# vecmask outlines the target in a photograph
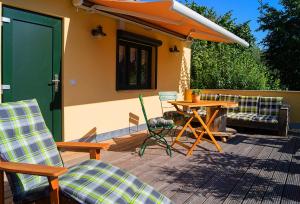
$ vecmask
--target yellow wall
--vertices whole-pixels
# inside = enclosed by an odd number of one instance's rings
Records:
[[[213,89],[205,89],[207,90],[202,90],[202,93],[223,94],[243,95],[248,96],[273,96],[282,97],[284,98],[284,102],[290,105],[290,122],[293,123],[300,123],[300,92],[298,91],[267,91],[247,90],[233,90]]]
[[[145,103],[150,117],[159,116],[161,113],[160,104],[157,95],[158,91],[167,91],[172,90],[181,91],[190,86],[189,85],[190,50],[184,42],[166,35],[131,24],[125,23],[125,30],[157,39],[163,41],[163,45],[158,48],[158,79],[157,90],[137,91],[116,91],[115,87],[116,81],[116,31],[118,27],[118,20],[97,14],[93,14],[82,10],[77,10],[72,4],[71,0],[13,0],[3,0],[3,5],[9,5],[29,10],[62,18],[63,20],[63,60],[62,64],[63,82],[63,112],[64,140],[68,141],[78,139],[92,128],[97,126],[98,134],[128,127],[128,116],[130,112],[139,115],[141,119],[139,123],[143,123],[140,105],[137,99],[138,94],[141,93],[146,96]],[[90,30],[101,24],[107,36],[101,39],[96,39],[91,36]],[[175,45],[180,49],[180,53],[170,53],[168,48]],[[71,85],[70,80],[76,80],[76,85]]]

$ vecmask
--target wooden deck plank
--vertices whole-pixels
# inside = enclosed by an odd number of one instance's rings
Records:
[[[256,157],[258,158],[262,155],[264,151],[267,151],[267,147],[257,146],[254,143],[254,149],[251,154],[247,155],[248,158],[243,161],[241,161],[242,165],[240,165],[237,169],[232,172],[229,172],[228,176],[218,184],[217,188],[221,190],[222,194],[218,194],[217,196],[213,195],[208,198],[207,199],[204,203],[223,203],[235,187],[235,186],[241,182],[243,177],[245,174],[253,164],[254,161],[255,163]]]
[[[300,140],[298,137],[295,141],[296,145],[295,151],[297,152],[293,155],[291,162],[288,175],[284,189],[281,203],[286,204],[286,203],[291,204],[296,203],[300,203]]]
[[[266,192],[267,188],[271,182],[274,172],[275,167],[276,169],[277,162],[280,158],[282,154],[278,151],[280,147],[279,143],[275,143],[271,153],[268,158],[261,162],[263,163],[261,167],[258,167],[257,173],[258,172],[259,172],[255,177],[251,187],[246,196],[244,199],[243,203],[257,203],[262,201],[265,192]]]
[[[252,163],[252,159],[254,156],[254,158],[261,153],[264,147],[254,145],[254,144],[250,145],[246,143],[242,142],[244,143],[238,145],[243,145],[251,147],[251,150],[247,152],[240,152],[236,155],[235,162],[229,165],[229,168],[227,167],[222,170],[219,174],[215,176],[213,180],[212,180],[204,186],[200,188],[199,187],[199,191],[186,201],[189,203],[202,203],[206,202],[208,203],[213,201],[210,201],[221,197],[225,194],[227,194],[226,183],[227,182],[231,183],[232,181],[230,180],[235,179],[236,175],[237,171],[238,172],[243,168],[249,166],[249,163]]]
[[[256,177],[259,173],[261,168],[263,167],[265,162],[269,157],[273,150],[273,147],[259,145],[259,143],[257,143],[259,147],[263,148],[261,152],[253,158],[253,159],[250,165],[243,173],[236,183],[236,184],[232,186],[234,187],[225,200],[224,203],[228,204],[235,203],[241,203],[251,187]]]
[[[219,172],[218,169],[219,169],[226,165],[226,159],[225,159],[228,155],[237,154],[240,150],[248,151],[242,144],[237,146],[233,144],[228,143],[226,144],[222,144],[223,150],[224,153],[216,153],[212,154],[208,152],[203,153],[202,159],[197,158],[193,158],[193,163],[187,166],[187,168],[182,173],[182,177],[187,180],[179,186],[177,191],[173,191],[173,195],[171,195],[171,199],[176,203],[182,203],[190,197],[191,197],[193,193],[197,192],[198,188],[202,186],[214,177],[213,176]],[[240,142],[244,139],[241,137],[236,137],[235,142]],[[192,182],[188,182],[189,177],[192,177]],[[207,165],[210,164],[210,167]],[[208,162],[210,158],[210,162]],[[192,168],[192,170],[188,169]]]
[[[274,174],[273,172],[272,180],[267,187],[267,189],[263,198],[262,203],[265,204],[277,204],[281,202],[281,198],[288,173],[290,164],[293,154],[295,147],[295,141],[292,139],[282,146],[279,152],[281,152],[281,158],[276,161],[277,165],[274,169]]]
[[[155,158],[152,162],[148,164],[148,168],[146,168],[150,170],[145,173],[144,171],[139,172],[132,172],[138,174],[139,178],[143,179],[157,189],[160,190],[170,185],[174,186],[174,179],[175,179],[177,175],[176,174],[179,170],[180,169],[190,165],[190,157],[187,157],[183,154],[186,150],[183,148],[179,148],[179,150],[177,146],[176,150],[178,150],[182,152],[181,154],[177,153],[173,157],[163,161]],[[198,151],[194,154],[202,157],[201,152],[202,151]],[[203,147],[208,148],[209,148],[209,144],[204,144]]]
[[[227,143],[220,143],[223,149],[223,153],[216,152],[214,146],[203,141],[194,152],[192,156],[186,157],[184,154],[186,150],[180,146],[176,146],[179,152],[174,151],[172,159],[166,155],[165,148],[152,143],[142,158],[138,156],[138,149],[144,138],[144,133],[133,135],[115,139],[110,141],[113,145],[109,151],[103,151],[101,156],[102,160],[127,170],[169,197],[176,203],[221,203],[242,203],[245,197],[245,202],[262,201],[266,203],[274,202],[277,203],[281,202],[281,196],[283,203],[299,203],[300,175],[300,160],[300,138],[290,139],[275,136],[263,135],[239,135],[231,140]],[[66,166],[71,166],[89,158],[89,154],[83,153],[63,152],[62,156]],[[5,187],[5,203],[12,203],[12,197],[8,184]],[[187,137],[184,141],[188,145],[194,140]],[[260,179],[266,180],[267,182],[261,181]],[[294,148],[296,152],[294,155]],[[257,200],[253,199],[255,196]]]
[[[191,193],[197,190],[197,185],[201,182],[199,181],[207,180],[215,173],[206,169],[207,165],[207,159],[209,156],[211,161],[215,160],[214,158],[222,156],[219,152],[214,152],[210,154],[204,150],[202,153],[203,154],[195,155],[186,161],[184,165],[178,166],[173,167],[173,172],[169,170],[173,174],[173,178],[171,182],[172,185],[167,186],[162,189],[162,192],[172,199],[175,203],[180,203],[181,199],[187,196],[187,197],[191,195]],[[224,151],[229,150],[230,146],[228,145],[223,145]]]

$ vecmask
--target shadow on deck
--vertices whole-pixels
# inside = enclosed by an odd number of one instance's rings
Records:
[[[205,142],[201,143],[191,156],[185,157],[185,149],[175,145],[176,150],[171,158],[166,153],[164,148],[153,143],[146,149],[145,154],[141,159],[138,155],[138,150],[145,137],[145,133],[137,133],[137,134],[111,140],[112,145],[110,149],[102,154],[102,160],[129,171],[138,177],[143,181],[153,186],[176,203],[290,203],[300,203],[300,137],[291,135],[287,138],[265,135],[254,135],[240,134],[226,143],[219,142],[223,149],[222,153],[217,152],[213,145]],[[79,162],[88,158],[87,154],[83,153],[63,152],[62,156],[65,162],[66,166],[71,166]],[[193,140],[189,138],[183,138],[183,142],[189,145]],[[7,202],[11,201],[7,194]]]

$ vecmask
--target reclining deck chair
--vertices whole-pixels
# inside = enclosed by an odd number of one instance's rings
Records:
[[[165,146],[166,146],[166,151],[169,156],[172,156],[172,152],[171,147],[168,143],[164,137],[168,134],[169,134],[171,130],[175,127],[173,120],[169,120],[162,118],[164,117],[153,118],[148,120],[148,119],[144,105],[143,99],[142,95],[139,95],[140,105],[141,103],[142,110],[147,127],[148,132],[148,136],[144,141],[141,146],[141,148],[139,152],[140,156],[143,156],[145,150],[148,145],[148,143],[151,139],[156,141],[156,142]]]
[[[100,157],[100,149],[106,149],[110,146],[107,144],[64,142],[55,143],[51,134],[45,124],[36,100],[34,99],[22,101],[0,104],[0,151],[1,155],[0,168],[0,203],[4,203],[4,172],[6,173],[13,195],[14,201],[18,203],[37,201],[44,203],[50,199],[51,204],[62,202],[63,203],[166,203],[171,203],[171,201],[148,185],[140,181],[134,176],[118,168],[106,163],[99,161]],[[90,152],[92,158],[68,169],[63,167],[63,163],[58,149],[61,149]]]

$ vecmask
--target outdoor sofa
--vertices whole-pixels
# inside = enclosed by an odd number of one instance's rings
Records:
[[[277,131],[279,135],[283,136],[287,136],[288,129],[289,115],[289,109],[288,105],[284,104],[282,97],[274,97],[252,96],[231,95],[217,94],[201,94],[200,97],[201,100],[217,100],[237,102],[240,105],[236,108],[229,108],[226,115],[227,119],[227,126],[253,128],[267,130]],[[206,113],[204,107],[198,111],[203,117]]]

